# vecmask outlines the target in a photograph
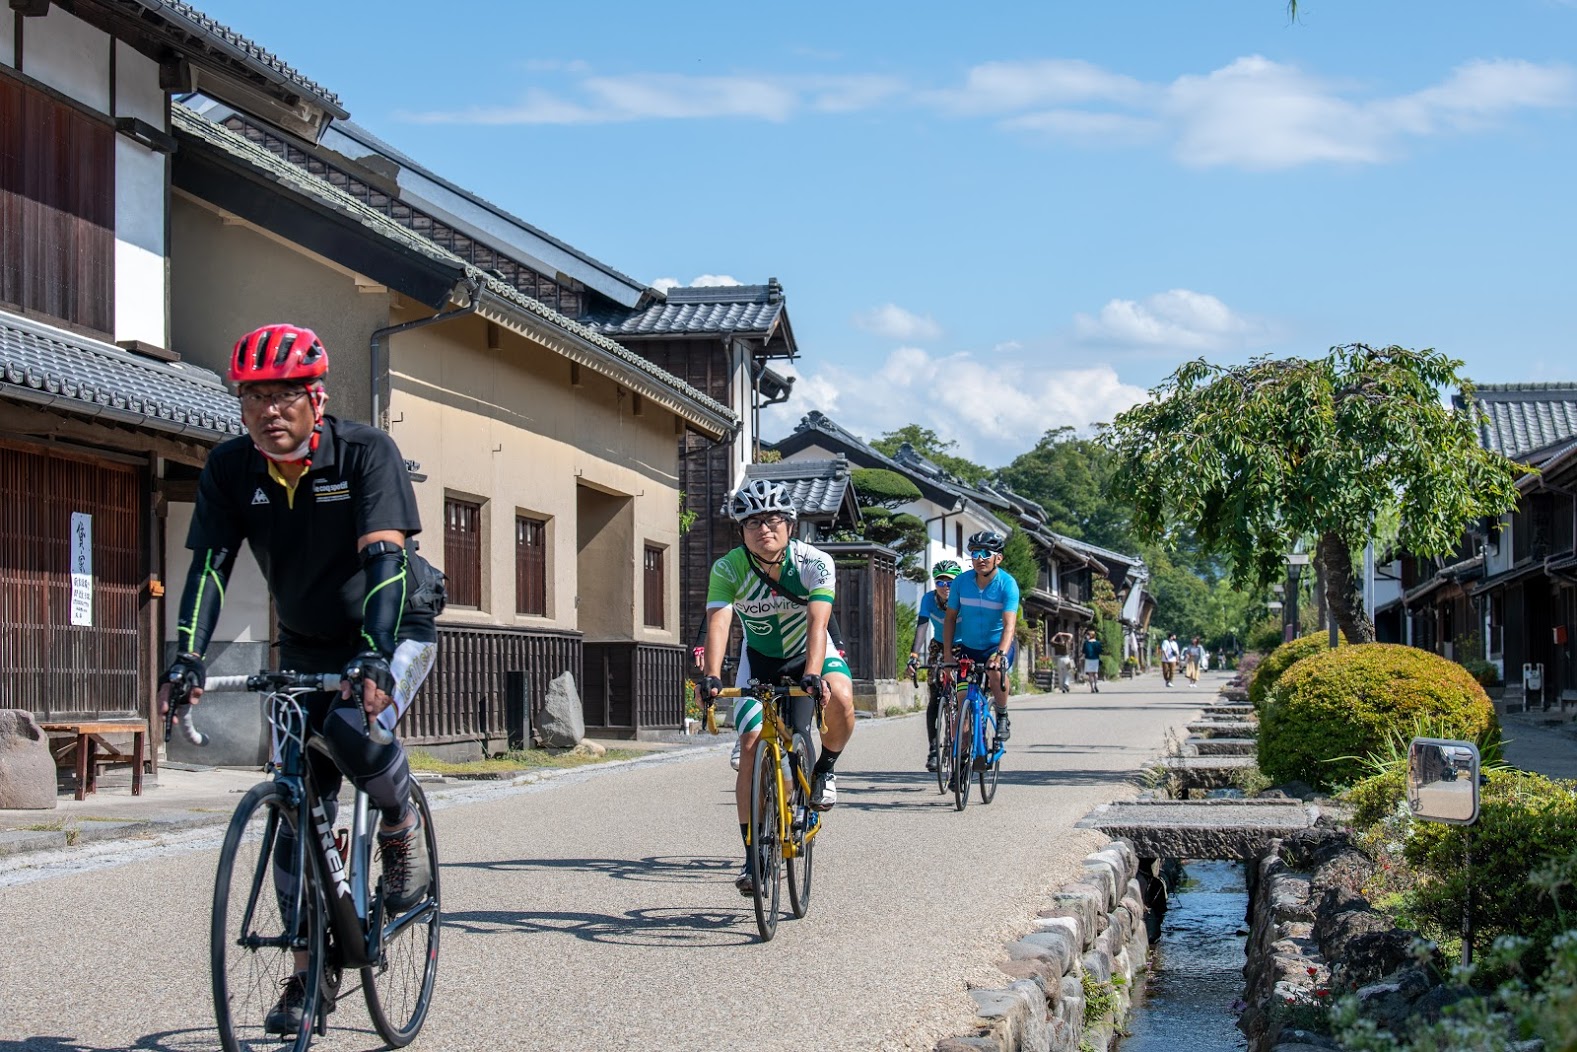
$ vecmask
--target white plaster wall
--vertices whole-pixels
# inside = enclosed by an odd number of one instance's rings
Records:
[[[9,67],[14,67],[15,48],[14,17],[0,17],[0,64]],[[6,14],[10,14],[8,9]]]
[[[169,345],[165,226],[167,157],[143,147],[124,135],[115,136],[116,193],[115,332],[116,340],[140,340],[162,347]],[[123,43],[116,42],[116,116],[134,116],[166,132],[164,93],[159,89],[157,64]]]
[[[22,72],[101,113],[109,113],[110,97],[109,68],[113,38],[56,6],[52,6],[46,17],[24,19]],[[12,13],[7,9],[2,14],[10,22]]]
[[[260,569],[249,548],[244,545],[237,557],[235,566],[225,591],[225,603],[212,638],[217,643],[269,642],[269,608],[266,586]],[[165,640],[175,642],[180,602],[193,553],[185,546],[194,506],[188,503],[170,502],[166,524],[166,555]]]

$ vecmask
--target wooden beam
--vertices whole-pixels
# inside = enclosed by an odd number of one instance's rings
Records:
[[[13,403],[0,403],[0,433],[7,433],[13,438],[80,446],[102,447],[86,451],[102,454],[111,453],[134,456],[141,462],[150,453],[193,466],[202,466],[213,445],[204,442],[81,419]]]

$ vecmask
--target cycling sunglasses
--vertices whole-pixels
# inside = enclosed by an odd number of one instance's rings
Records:
[[[971,550],[970,554],[972,559],[988,559],[998,553],[988,549],[981,548]]]

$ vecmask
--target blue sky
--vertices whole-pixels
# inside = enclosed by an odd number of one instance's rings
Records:
[[[654,283],[781,279],[802,353],[795,399],[767,419],[771,438],[817,407],[868,438],[910,421],[929,426],[984,463],[1004,464],[1051,427],[1107,421],[1191,356],[1229,363],[1264,353],[1314,355],[1345,341],[1433,347],[1463,361],[1474,381],[1577,380],[1577,317],[1569,300],[1577,226],[1577,0],[1303,0],[1295,23],[1280,0],[1227,3],[901,3],[685,4],[476,2],[460,7],[336,0],[195,0],[199,6],[339,94],[355,120],[444,175],[626,273]]]

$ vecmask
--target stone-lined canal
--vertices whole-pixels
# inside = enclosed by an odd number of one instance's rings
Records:
[[[1242,997],[1248,900],[1243,863],[1226,861],[1187,862],[1184,878],[1170,897],[1159,940],[1151,947],[1150,969],[1143,976],[1128,1023],[1129,1034],[1116,1046],[1122,1052],[1171,1052],[1186,1047],[1189,1052],[1233,1052],[1247,1048],[1246,1039],[1238,1029],[1234,1004]]]

